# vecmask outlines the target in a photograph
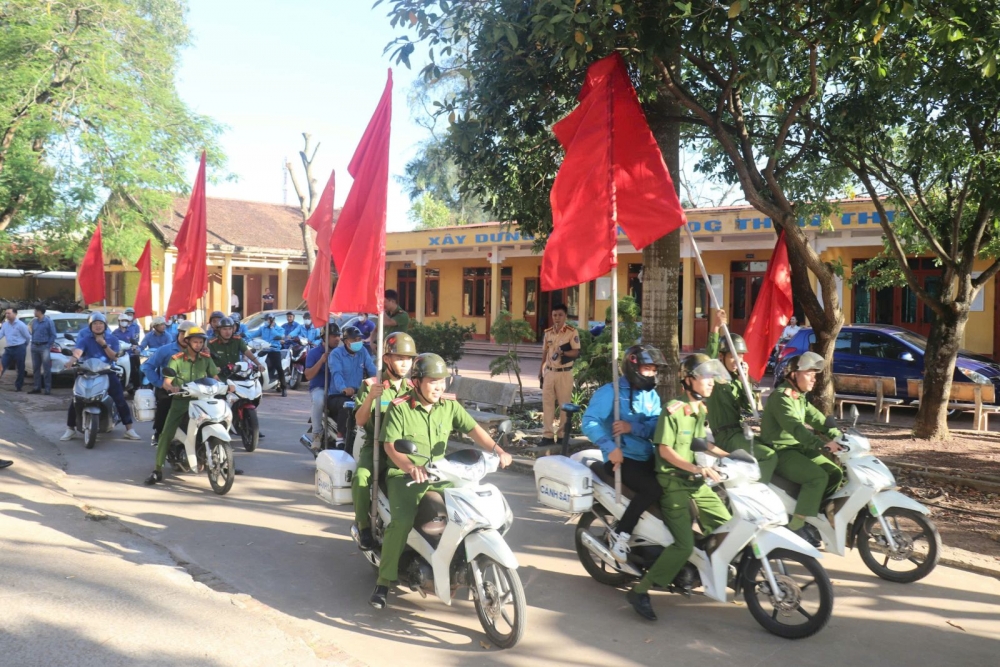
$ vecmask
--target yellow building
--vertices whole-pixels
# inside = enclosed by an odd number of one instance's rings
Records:
[[[532,251],[533,240],[508,225],[488,223],[458,227],[388,234],[386,287],[398,290],[401,304],[418,322],[456,319],[462,324],[475,324],[478,338],[487,338],[490,324],[502,308],[529,321],[540,337],[553,304],[566,303],[572,320],[601,321],[610,303],[610,277],[553,293],[540,292],[540,256]],[[855,265],[878,254],[883,246],[877,213],[869,199],[840,202],[840,213],[830,220],[831,231],[822,231],[818,217],[800,222],[810,240],[824,260],[844,265],[844,279],[838,279],[838,291],[847,323],[893,324],[927,335],[932,315],[907,287],[873,290],[848,283]],[[736,332],[743,333],[776,240],[770,220],[749,206],[687,210],[688,222],[702,252],[711,283]],[[690,243],[682,235],[681,258],[682,280],[678,287],[682,312],[682,349],[689,350],[705,347],[710,313],[705,285],[698,275]],[[989,282],[975,302],[962,346],[976,352],[998,356],[994,332],[998,327],[995,282]],[[641,302],[642,256],[621,233],[618,245],[618,279],[620,292],[633,294]],[[941,273],[929,258],[912,258],[911,262],[924,286],[933,291],[941,282]],[[977,270],[983,270],[990,262],[977,262]]]

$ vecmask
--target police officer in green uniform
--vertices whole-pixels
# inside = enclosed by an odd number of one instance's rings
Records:
[[[737,358],[729,349],[728,341],[719,335],[719,329],[726,324],[726,311],[718,310],[707,342],[706,353],[709,357],[718,357],[730,375],[730,381],[714,388],[713,392],[705,400],[715,444],[727,452],[741,449],[753,454],[759,464],[762,483],[769,483],[777,462],[776,452],[760,442],[754,443],[751,453],[751,444],[743,434],[742,420],[753,412],[751,404],[737,370]],[[736,353],[741,357],[748,352],[744,338],[736,334],[731,334]],[[759,405],[759,397],[755,395],[752,400]]]
[[[219,320],[218,326],[215,330],[217,336],[208,341],[208,351],[220,369],[219,374],[222,379],[226,379],[232,373],[230,366],[240,361],[244,356],[251,360],[263,371],[263,365],[249,349],[245,340],[239,335],[235,333],[235,322],[229,317],[224,317]]]
[[[208,377],[217,378],[219,372],[209,352],[205,351],[207,333],[199,327],[191,327],[186,334],[186,349],[172,356],[167,366],[172,372],[168,377],[165,373],[163,385],[164,390],[171,394],[177,393],[184,384]],[[155,469],[145,481],[145,485],[153,485],[163,481],[162,468],[165,462],[168,450],[178,428],[188,410],[191,399],[173,398],[158,442]]]
[[[384,414],[393,400],[414,386],[406,379],[411,369],[413,359],[417,354],[415,342],[409,334],[399,332],[389,334],[384,341],[383,363],[386,374],[380,386],[375,378],[367,378],[363,383],[355,399],[355,424],[365,429],[365,440],[359,454],[356,471],[352,483],[352,493],[356,521],[360,535],[360,547],[367,550],[374,547],[370,524],[371,492],[370,482],[373,472],[374,414],[377,402],[379,410]]]
[[[450,432],[455,430],[468,435],[483,449],[499,456],[501,467],[506,467],[512,460],[473,419],[453,395],[444,393],[446,379],[451,373],[440,355],[425,352],[414,359],[411,372],[414,388],[390,402],[381,438],[388,459],[387,486],[391,517],[383,538],[379,575],[369,603],[378,610],[386,607],[389,584],[398,579],[398,563],[413,525],[420,500],[430,490],[441,490],[447,487],[447,483],[430,483],[424,464],[445,457]],[[410,456],[395,451],[394,444],[399,439],[411,440],[416,446],[420,456]],[[416,484],[406,486],[412,479]]]
[[[665,587],[670,585],[692,553],[694,545],[690,504],[693,499],[699,510],[698,519],[704,531],[709,532],[729,520],[731,516],[720,498],[704,483],[705,479],[720,481],[718,473],[711,468],[702,468],[696,465],[692,443],[697,440],[704,442],[706,435],[705,425],[707,413],[702,401],[712,394],[715,382],[728,383],[729,374],[719,361],[702,354],[694,354],[683,360],[680,373],[684,394],[664,405],[653,438],[656,449],[656,466],[657,478],[663,490],[660,505],[663,521],[674,537],[674,542],[664,550],[643,578],[627,593],[627,599],[641,616],[649,620],[657,620],[648,592],[653,585]],[[707,452],[722,459],[728,453],[712,445],[707,445]]]
[[[817,515],[824,496],[830,494],[840,486],[843,476],[841,469],[831,460],[824,455],[824,451],[834,453],[843,449],[834,441],[842,435],[824,415],[808,401],[806,394],[814,388],[817,373],[824,369],[824,359],[814,352],[805,352],[789,361],[785,381],[780,384],[769,397],[763,412],[760,439],[777,451],[777,474],[801,486],[794,513],[787,527],[815,546],[819,546],[819,538],[805,526],[805,518]]]

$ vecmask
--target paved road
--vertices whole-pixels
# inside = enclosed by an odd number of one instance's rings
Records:
[[[79,439],[59,445],[67,474],[57,481],[74,495],[119,518],[133,530],[160,543],[204,581],[220,590],[244,592],[277,612],[313,646],[341,647],[350,655],[371,665],[425,664],[444,665],[485,664],[534,665],[541,661],[553,665],[660,664],[666,660],[682,665],[695,658],[702,664],[769,664],[781,658],[802,666],[877,663],[881,665],[994,664],[1000,647],[1000,581],[941,567],[922,583],[895,586],[870,575],[856,555],[823,559],[836,585],[835,617],[820,635],[802,642],[783,641],[762,631],[742,605],[660,594],[653,596],[660,622],[642,622],[626,603],[622,592],[598,584],[586,576],[572,549],[573,526],[537,505],[530,476],[502,472],[492,479],[505,493],[517,518],[509,538],[518,557],[529,604],[529,625],[522,644],[504,653],[487,647],[470,601],[447,606],[411,593],[391,598],[392,609],[377,615],[366,603],[375,576],[347,536],[353,513],[327,507],[313,496],[314,459],[296,442],[309,413],[306,394],[292,391],[287,399],[267,395],[260,411],[265,439],[256,453],[238,453],[238,465],[245,471],[225,498],[213,494],[205,476],[171,477],[165,485],[147,488],[140,484],[151,468],[153,449],[146,444],[102,437],[94,450],[86,451]],[[42,439],[56,439],[63,429],[63,410],[41,397],[18,397],[33,416]],[[145,423],[137,430],[148,439],[150,427]],[[41,441],[25,447],[47,447]]]

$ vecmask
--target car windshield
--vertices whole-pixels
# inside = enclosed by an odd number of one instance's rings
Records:
[[[267,313],[274,314],[276,326],[279,326],[287,322],[286,313],[289,311],[266,311],[252,315],[241,322],[246,326],[248,330],[252,330],[258,328],[264,324]],[[298,311],[292,311],[295,316],[295,321],[300,324],[304,323],[303,316],[304,312]]]
[[[57,334],[74,333],[78,332],[81,328],[86,326],[88,322],[88,316],[81,316],[77,317],[70,317],[54,318],[53,322],[55,326]]]
[[[902,340],[916,347],[922,351],[926,351],[927,339],[919,334],[908,332],[894,332],[893,335],[897,338]],[[959,354],[965,357],[982,358],[982,355],[966,349],[960,349]]]

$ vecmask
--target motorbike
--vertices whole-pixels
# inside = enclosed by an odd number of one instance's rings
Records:
[[[785,346],[790,339],[790,337],[782,336],[775,345],[770,356],[769,357],[766,366],[765,373],[769,374],[773,374],[778,361]]]
[[[826,551],[842,556],[850,549],[856,547],[865,565],[880,578],[899,583],[911,583],[926,577],[936,566],[940,557],[941,539],[926,507],[896,490],[895,478],[889,469],[872,454],[869,440],[855,429],[859,411],[852,405],[851,414],[853,424],[837,442],[843,449],[835,455],[845,472],[845,484],[825,500],[819,516],[805,519],[820,534]],[[799,486],[775,474],[770,485],[789,514],[793,513]]]
[[[98,432],[106,433],[112,431],[116,425],[120,423],[120,417],[114,402],[109,393],[109,373],[115,373],[121,381],[123,374],[123,368],[119,364],[112,365],[95,357],[84,361],[74,369],[76,374],[73,390],[73,402],[76,413],[77,429],[83,432],[85,447],[91,450],[95,445]]]
[[[821,553],[785,527],[788,515],[776,494],[758,481],[761,473],[756,461],[746,452],[738,451],[714,464],[729,499],[733,517],[713,532],[696,537],[693,554],[667,590],[689,596],[699,587],[704,596],[722,602],[727,601],[729,587],[742,596],[752,617],[768,631],[780,637],[794,639],[808,637],[822,630],[832,615],[834,591],[827,573],[817,560]],[[575,550],[586,572],[598,582],[617,587],[642,577],[673,539],[656,505],[645,512],[631,535],[628,562],[619,564],[609,549],[616,537],[615,528],[633,494],[623,486],[620,503],[616,499],[614,477],[606,472],[600,450],[580,451],[572,456],[549,456],[536,460],[535,473],[539,501],[544,505],[580,516],[575,532]],[[691,449],[703,450],[708,446],[695,442]]]
[[[306,357],[311,347],[308,341],[305,337],[298,337],[289,344],[290,355],[291,371],[287,383],[288,389],[292,390],[297,389],[305,372]]]
[[[280,359],[281,371],[284,375],[286,386],[292,388],[290,384],[292,377],[291,352],[289,349],[280,349]],[[279,388],[280,384],[277,377],[271,377],[271,373],[265,362],[264,368],[261,374],[261,380],[262,392],[274,390]],[[259,358],[268,352],[275,351],[269,342],[259,339],[253,339],[248,342],[250,348]]]
[[[229,385],[209,377],[182,385],[178,393],[174,394],[174,399],[192,398],[186,417],[177,430],[168,450],[167,459],[177,472],[197,472],[206,471],[212,488],[216,494],[224,495],[231,489],[235,478],[234,458],[229,431],[232,424],[232,413],[226,400],[218,400],[229,391]],[[175,372],[168,368],[163,371],[165,377],[176,377]]]
[[[258,447],[260,431],[257,412],[262,394],[260,378],[261,373],[254,365],[246,361],[241,361],[228,365],[228,380],[235,390],[227,394],[227,399],[234,417],[233,424],[235,431],[240,435],[244,447],[247,452],[252,452]]]
[[[458,588],[469,587],[480,623],[492,643],[501,648],[512,648],[523,637],[526,621],[526,604],[524,590],[517,572],[518,561],[504,539],[513,522],[513,514],[503,495],[493,484],[481,484],[481,479],[499,468],[499,457],[482,451],[469,449],[453,452],[441,459],[426,464],[429,480],[435,482],[448,482],[455,485],[440,492],[428,492],[420,503],[415,522],[399,564],[399,585],[426,597],[429,592],[450,605]],[[380,562],[382,536],[391,519],[384,477],[378,492],[376,521],[372,531],[376,545],[372,550],[362,550],[365,557],[376,569]],[[397,452],[418,457],[416,444],[402,439],[393,443]],[[500,427],[501,439],[512,430],[508,419]],[[360,548],[360,534],[355,524],[350,532]]]

